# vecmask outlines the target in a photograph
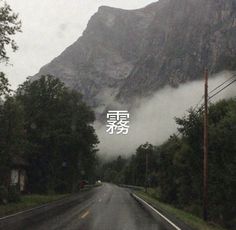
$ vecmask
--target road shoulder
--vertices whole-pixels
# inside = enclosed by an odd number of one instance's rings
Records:
[[[19,229],[19,224],[24,230],[23,226],[26,226],[36,224],[39,222],[44,221],[58,215],[68,209],[73,207],[79,203],[82,203],[83,201],[88,199],[93,196],[95,188],[94,189],[90,189],[67,197],[60,200],[56,201],[33,208],[7,216],[0,218],[0,229],[5,229],[12,230]]]
[[[150,211],[150,207],[146,207],[149,205],[165,217],[172,222],[179,228],[182,230],[226,230],[222,228],[214,225],[209,224],[205,222],[199,218],[183,211],[162,203],[146,194],[143,192],[138,191],[134,191],[131,195],[135,195],[139,198],[145,201],[148,205],[142,204],[148,211]],[[161,218],[160,215],[159,215],[152,210],[152,214],[156,216],[157,218]],[[178,229],[171,227],[168,223],[165,225],[170,227],[167,229]],[[140,203],[142,202],[138,199],[135,199]],[[166,223],[166,221],[163,222]]]

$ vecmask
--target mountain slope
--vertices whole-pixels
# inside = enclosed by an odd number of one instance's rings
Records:
[[[125,10],[102,6],[90,20],[86,29],[81,37],[50,63],[42,68],[34,78],[43,74],[52,74],[64,81],[68,86],[81,92],[88,103],[95,108],[98,114],[103,112],[107,106],[117,106],[116,101],[130,105],[135,99],[149,95],[167,84],[175,87],[182,83],[202,77],[203,69],[207,66],[212,73],[225,69],[236,69],[236,0],[161,0],[144,8],[136,10]]]

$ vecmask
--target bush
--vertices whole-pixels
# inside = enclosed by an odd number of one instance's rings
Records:
[[[9,187],[8,196],[8,201],[11,202],[16,202],[20,201],[20,190],[18,185],[13,185]]]
[[[0,188],[0,204],[6,204],[7,203],[8,193],[7,188],[5,186],[1,185]]]

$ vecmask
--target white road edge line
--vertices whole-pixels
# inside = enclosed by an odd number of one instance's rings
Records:
[[[37,209],[38,209],[48,206],[48,202],[47,204],[35,207],[36,208],[27,209],[23,211],[18,212],[10,215],[5,216],[0,218],[0,221],[5,219],[13,217],[21,214],[33,211]]]
[[[158,211],[153,207],[150,205],[145,201],[141,198],[134,194],[132,194],[133,196],[144,203],[149,207],[155,212],[159,215],[164,219],[176,229],[179,230],[181,230],[181,228],[180,228],[171,221],[166,217]]]
[[[33,208],[27,209],[16,213],[1,217],[0,220],[0,221],[3,220],[14,217],[14,216],[18,216],[18,215],[26,213],[39,209],[50,206],[50,205],[58,203],[61,201],[62,201],[68,197],[66,197],[64,198],[50,202],[44,204],[39,206],[37,206]],[[92,204],[93,202],[94,201],[89,202]]]
[[[51,201],[53,202],[48,202],[44,204],[28,209],[22,210],[24,211],[20,211],[16,213],[15,213],[5,216],[2,217],[1,216],[0,221],[6,219],[22,214],[26,213],[39,209],[50,206],[50,205],[58,203],[61,201],[62,201],[68,197],[65,197],[57,200]]]

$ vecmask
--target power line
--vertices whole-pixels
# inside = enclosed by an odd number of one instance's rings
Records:
[[[236,79],[234,80],[228,84],[224,87],[214,94],[212,96],[208,97],[209,100],[213,98],[215,96],[221,92],[225,89],[229,87],[229,86],[235,82],[236,82]]]
[[[235,78],[236,76],[235,74],[234,76],[233,76],[229,79],[225,81],[219,85],[209,92],[209,94],[213,92],[217,89],[219,88],[229,81]]]
[[[208,96],[208,100],[210,100],[221,92],[227,88],[232,84],[235,82],[236,82],[236,78],[235,80],[236,75],[234,75],[234,76],[227,80],[222,83],[209,92],[209,94],[213,92],[218,89],[226,83],[233,79],[235,79],[221,89],[214,94],[210,96]],[[195,111],[201,102],[204,98],[204,96],[202,96],[198,103],[194,106],[193,111]],[[204,103],[199,107],[198,111],[195,112],[198,113],[202,112],[202,111],[204,108]],[[177,132],[177,137],[181,134],[178,130]]]
[[[236,79],[234,80],[218,91],[214,94],[209,97],[208,96],[208,100],[210,100],[221,92],[227,88],[232,84],[235,82],[236,82]],[[199,110],[196,112],[198,113],[202,111],[204,106],[204,104],[202,104],[200,108],[199,106]]]
[[[236,81],[235,76],[236,78],[236,75],[234,75],[234,76],[228,79],[219,85],[209,92],[209,94],[213,92],[218,89],[226,83],[233,79],[234,79],[234,80],[218,91],[214,94],[208,97],[209,100],[215,96],[228,87]],[[193,111],[195,111],[203,99],[204,97],[203,95],[201,98],[194,108]],[[200,111],[203,107],[203,103],[199,108]]]

